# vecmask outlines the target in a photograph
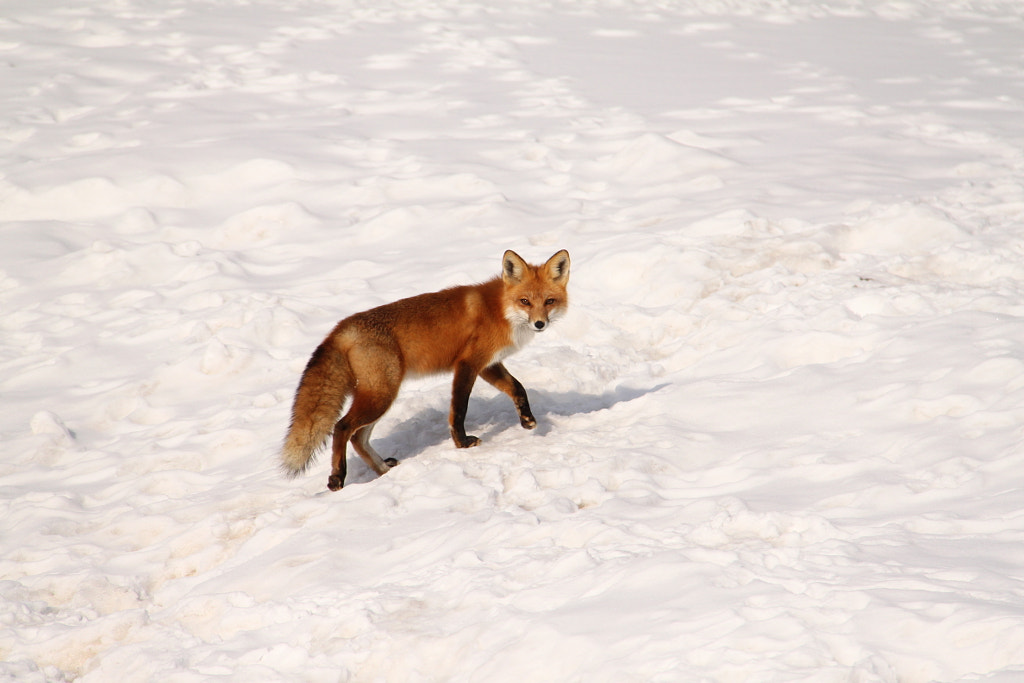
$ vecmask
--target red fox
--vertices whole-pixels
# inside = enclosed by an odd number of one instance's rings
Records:
[[[294,400],[291,421],[281,455],[285,472],[294,477],[306,470],[316,452],[332,434],[332,470],[327,485],[331,491],[342,489],[347,471],[346,446],[348,441],[376,474],[382,475],[398,463],[394,458],[383,459],[368,443],[374,426],[392,404],[404,377],[451,371],[454,375],[449,422],[451,434],[457,448],[478,446],[480,439],[466,433],[464,424],[470,393],[478,376],[509,396],[517,409],[521,425],[528,430],[537,427],[523,385],[506,370],[503,360],[524,346],[566,310],[570,260],[567,250],[557,252],[542,266],[530,265],[510,249],[503,256],[501,276],[477,285],[459,286],[407,298],[353,315],[340,321],[313,353],[303,373]],[[347,413],[338,419],[347,398],[352,397]]]

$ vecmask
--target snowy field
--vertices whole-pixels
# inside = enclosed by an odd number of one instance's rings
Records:
[[[1024,4],[1017,0],[117,0],[6,0],[0,17],[0,680],[111,682],[837,682],[1024,681]],[[402,464],[378,480],[353,456],[346,489],[327,492],[328,458],[296,481],[281,477],[277,459],[297,381],[310,353],[340,317],[396,298],[495,276],[509,247],[535,263],[566,247],[573,258],[570,314],[506,365],[528,388],[540,427],[524,432],[507,397],[478,383],[466,423],[484,444],[458,451],[447,436],[448,377],[411,381],[375,432],[377,450]]]

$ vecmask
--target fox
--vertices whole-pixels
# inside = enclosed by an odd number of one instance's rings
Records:
[[[375,425],[392,405],[405,378],[450,372],[454,375],[448,425],[456,448],[468,448],[480,445],[480,438],[466,433],[465,420],[470,395],[478,376],[511,398],[523,429],[534,429],[537,425],[524,386],[505,368],[504,360],[528,344],[568,310],[569,251],[562,249],[541,265],[531,265],[510,249],[503,254],[501,275],[479,284],[458,286],[405,298],[342,318],[313,352],[301,376],[292,407],[291,419],[281,452],[283,472],[293,478],[305,472],[320,449],[331,439],[331,470],[327,485],[332,492],[343,488],[347,471],[347,442],[378,477],[399,463],[395,458],[382,458],[368,443]],[[340,415],[347,401],[348,410]]]

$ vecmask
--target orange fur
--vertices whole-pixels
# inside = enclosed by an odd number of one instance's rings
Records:
[[[511,250],[504,253],[501,276],[480,284],[461,286],[407,298],[353,315],[339,322],[311,356],[296,392],[291,423],[282,452],[283,469],[293,476],[305,471],[319,447],[332,435],[332,471],[327,485],[333,490],[343,487],[346,471],[346,444],[350,441],[357,452],[378,475],[384,473],[398,462],[380,457],[368,443],[373,427],[394,401],[404,377],[451,371],[454,376],[449,426],[457,448],[479,445],[479,439],[465,433],[464,420],[470,392],[478,376],[508,395],[515,403],[523,428],[536,427],[524,387],[505,369],[502,360],[522,347],[566,309],[570,259],[564,249],[540,266],[529,265]],[[338,418],[347,399],[352,398],[346,413]]]

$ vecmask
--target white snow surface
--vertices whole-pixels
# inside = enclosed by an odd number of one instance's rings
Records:
[[[1014,0],[110,0],[6,0],[0,21],[0,681],[450,681],[997,682],[1024,681],[1024,7]],[[484,444],[459,451],[447,435],[449,378],[411,380],[375,432],[377,450],[402,462],[380,479],[353,457],[346,489],[327,492],[328,457],[296,481],[282,477],[277,460],[298,378],[311,352],[339,318],[400,297],[494,277],[509,247],[535,263],[566,247],[572,255],[571,312],[506,364],[528,389],[540,426],[522,431],[509,399],[484,384],[474,391],[466,425]]]

